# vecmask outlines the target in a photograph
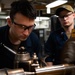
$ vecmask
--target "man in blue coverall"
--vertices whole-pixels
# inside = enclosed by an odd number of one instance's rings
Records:
[[[61,64],[60,60],[61,60],[60,56],[61,57],[62,48],[64,44],[66,41],[67,40],[71,37],[70,36],[71,32],[74,27],[74,14],[75,16],[73,8],[69,5],[64,5],[60,7],[56,10],[55,14],[58,16],[58,17],[61,24],[61,28],[58,29],[58,30],[51,32],[48,39],[45,44],[45,52],[47,56],[45,60],[47,64],[47,66],[57,65]]]
[[[31,3],[25,0],[24,1],[22,0],[18,1],[16,1],[11,4],[10,13],[10,18],[7,18],[7,23],[8,25],[0,27],[0,69],[3,68],[12,68],[10,69],[14,68],[14,66],[15,54],[10,51],[4,47],[4,45],[10,49],[11,49],[15,52],[17,52],[20,47],[25,47],[26,51],[30,54],[31,58],[35,52],[36,53],[40,61],[41,56],[41,52],[42,48],[41,50],[41,45],[40,41],[35,33],[32,32],[35,27],[36,11],[34,7],[33,7]]]

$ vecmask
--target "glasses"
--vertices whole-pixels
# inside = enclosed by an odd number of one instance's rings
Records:
[[[15,22],[13,22],[14,24],[18,26],[21,30],[33,30],[34,29],[36,25],[35,24],[31,26],[26,26],[22,24],[19,24]]]
[[[64,19],[66,16],[66,18],[70,16],[72,13],[69,13],[69,14],[62,16],[58,16],[62,19]]]

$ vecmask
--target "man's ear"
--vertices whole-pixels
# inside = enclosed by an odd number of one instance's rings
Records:
[[[10,18],[7,18],[7,23],[9,27],[12,25],[12,22]]]
[[[75,11],[74,13],[74,19],[75,17]]]

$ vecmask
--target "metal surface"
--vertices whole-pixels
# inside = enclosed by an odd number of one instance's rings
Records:
[[[22,69],[12,69],[14,70],[11,69],[9,70],[7,70],[8,75],[25,75],[24,70]]]
[[[16,59],[14,60],[19,61],[26,61],[30,59],[30,54],[28,53],[24,54],[18,54],[16,55]]]
[[[58,65],[50,67],[38,68],[36,68],[36,75],[75,75],[75,66],[74,65],[70,65],[66,64],[68,65]]]
[[[12,69],[2,68],[4,69],[0,69],[0,75],[27,75],[23,72],[25,71],[21,68],[17,69]]]

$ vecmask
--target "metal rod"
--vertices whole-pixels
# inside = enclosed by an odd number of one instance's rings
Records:
[[[5,48],[11,52],[15,54],[18,54],[10,48],[8,47],[4,44],[2,44],[4,48]]]

